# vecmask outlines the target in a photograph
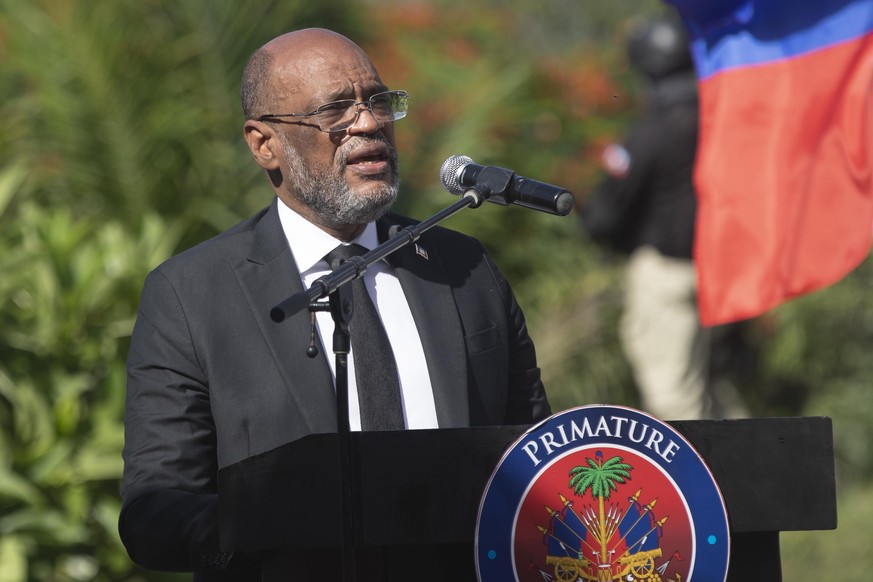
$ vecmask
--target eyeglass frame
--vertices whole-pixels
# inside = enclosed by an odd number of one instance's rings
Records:
[[[396,96],[404,100],[408,104],[409,94],[403,90],[390,90],[378,92],[374,94],[364,101],[356,102],[352,99],[346,99],[329,102],[321,105],[311,112],[304,113],[265,114],[256,118],[257,121],[269,122],[284,117],[304,118],[322,115],[327,112],[326,108],[345,102],[350,102],[349,106],[345,109],[356,108],[354,116],[351,119],[349,124],[345,126],[331,129],[324,129],[319,122],[318,126],[319,130],[326,133],[335,133],[348,130],[348,128],[355,124],[361,111],[358,107],[364,104],[370,113],[378,122],[392,122],[403,118],[408,114],[406,110],[402,111],[400,115],[396,113],[389,119],[384,120],[376,118],[373,109],[373,99],[386,94]]]

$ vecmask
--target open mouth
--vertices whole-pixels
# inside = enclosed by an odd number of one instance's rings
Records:
[[[361,174],[372,175],[381,174],[389,171],[390,167],[390,158],[388,145],[383,142],[370,142],[354,149],[347,158],[346,163],[347,168]]]

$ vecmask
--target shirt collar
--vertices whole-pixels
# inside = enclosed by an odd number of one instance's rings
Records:
[[[310,222],[279,200],[277,205],[281,224],[301,276],[313,269],[328,270],[328,265],[323,259],[327,254],[342,242],[330,235],[314,224]],[[360,236],[350,242],[358,244],[370,250],[378,246],[378,236],[375,222],[369,222]]]

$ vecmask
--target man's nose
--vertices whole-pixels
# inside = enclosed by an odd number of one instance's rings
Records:
[[[359,105],[354,122],[349,126],[348,130],[350,134],[371,134],[379,131],[382,127],[383,123],[376,119],[370,108],[370,103],[364,103]]]

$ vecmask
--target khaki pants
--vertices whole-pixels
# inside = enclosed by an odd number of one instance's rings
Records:
[[[643,409],[664,420],[699,419],[716,417],[709,387],[710,332],[701,326],[697,315],[695,270],[692,261],[663,256],[652,247],[640,247],[630,257],[626,275],[625,303],[620,332],[620,336],[626,356],[631,364],[641,397]]]

